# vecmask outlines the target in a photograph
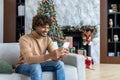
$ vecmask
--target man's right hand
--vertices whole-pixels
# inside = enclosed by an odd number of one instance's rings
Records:
[[[61,49],[57,49],[55,50],[51,53],[49,55],[52,60],[58,60],[60,57],[62,53],[62,50]]]
[[[67,56],[66,49],[62,48],[60,48],[53,51],[53,52],[49,54],[51,59],[53,60],[57,60],[61,58],[62,58],[63,54],[65,55],[66,54]],[[68,51],[67,50],[67,52],[68,52]]]

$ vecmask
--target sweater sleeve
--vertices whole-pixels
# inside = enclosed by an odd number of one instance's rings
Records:
[[[51,53],[55,50],[54,45],[54,44],[51,38],[47,39],[49,40],[48,43],[48,47],[47,48],[49,53]]]
[[[22,36],[19,41],[20,45],[20,50],[22,58],[23,56],[24,61],[28,63],[29,64],[38,63],[46,61],[47,60],[46,56],[48,55],[33,55],[33,52],[30,46],[32,45],[30,44],[31,42],[29,37],[27,36]]]

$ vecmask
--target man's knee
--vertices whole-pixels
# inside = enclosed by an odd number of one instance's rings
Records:
[[[30,64],[30,71],[33,72],[41,72],[41,65],[39,64]]]
[[[62,68],[64,68],[64,63],[62,61],[58,60],[57,62],[56,60],[56,67],[57,69]]]

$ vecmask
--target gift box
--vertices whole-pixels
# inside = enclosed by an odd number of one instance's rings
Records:
[[[65,38],[65,42],[66,41],[70,43],[69,48],[72,48],[73,46],[73,37],[69,36],[66,36]]]
[[[78,54],[84,55],[86,57],[87,52],[86,49],[82,48],[81,48],[77,50]]]
[[[92,67],[92,58],[87,56],[87,52],[86,49],[82,48],[81,47],[78,51],[78,54],[83,55],[84,55],[85,59],[85,62],[86,68],[91,69]]]
[[[85,64],[86,64],[86,68],[91,69],[92,69],[92,61],[91,57],[86,57]]]
[[[71,53],[75,53],[75,47],[73,47],[69,49],[70,54]]]

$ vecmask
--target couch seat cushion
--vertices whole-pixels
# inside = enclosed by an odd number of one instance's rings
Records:
[[[13,74],[0,74],[0,80],[12,80],[10,79],[15,80],[29,80],[31,79],[27,76],[15,73],[11,73]],[[65,68],[66,80],[78,80],[77,75],[77,71],[76,67],[68,65],[65,65]],[[51,80],[56,80],[54,79],[53,79],[54,73],[52,72],[43,72],[43,80],[49,80],[47,79]]]

